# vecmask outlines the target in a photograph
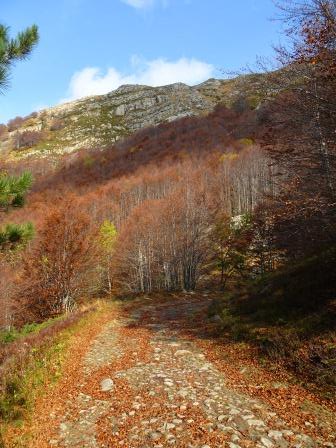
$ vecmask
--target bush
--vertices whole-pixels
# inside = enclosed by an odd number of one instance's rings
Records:
[[[32,388],[41,381],[41,368],[45,367],[46,363],[52,359],[65,346],[59,341],[56,345],[57,339],[63,331],[78,323],[88,312],[88,309],[65,317],[47,321],[40,325],[34,324],[26,325],[20,330],[14,329],[8,332],[0,333],[0,423],[16,420],[20,419],[32,400]],[[0,433],[0,447],[1,445],[1,435]]]
[[[44,133],[40,131],[26,131],[18,133],[17,133],[15,137],[14,142],[15,149],[19,149],[31,147],[36,145],[42,141],[44,137]]]
[[[63,129],[65,125],[64,121],[60,119],[53,119],[50,126],[50,131],[55,131]]]
[[[71,199],[62,205],[54,208],[46,218],[44,226],[39,233],[39,237],[26,258],[23,277],[23,290],[19,297],[24,301],[23,306],[27,319],[40,322],[53,316],[74,310],[80,297],[97,291],[99,279],[98,258],[97,230],[91,221],[89,215],[80,210]]]
[[[12,132],[16,130],[22,125],[25,120],[23,117],[19,116],[16,117],[8,121],[7,125],[9,133],[10,132]]]
[[[7,126],[3,124],[0,124],[0,139],[7,131]]]

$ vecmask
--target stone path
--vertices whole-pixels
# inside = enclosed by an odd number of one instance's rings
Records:
[[[61,421],[57,437],[49,441],[49,446],[90,448],[117,447],[138,448],[162,447],[215,448],[219,447],[238,448],[248,447],[265,448],[304,448],[324,446],[332,448],[334,443],[311,438],[302,431],[290,427],[265,403],[255,398],[237,392],[228,386],[225,374],[209,361],[192,334],[197,332],[195,317],[199,311],[204,312],[204,302],[191,300],[154,305],[151,301],[144,301],[133,307],[132,313],[108,324],[89,348],[82,366],[83,373],[77,396],[68,402],[68,409]]]

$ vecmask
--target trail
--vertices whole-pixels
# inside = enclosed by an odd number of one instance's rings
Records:
[[[244,364],[242,356],[220,347],[209,335],[209,326],[204,319],[210,298],[206,294],[201,297],[186,294],[173,300],[141,300],[120,308],[120,313],[113,319],[106,323],[88,347],[78,366],[76,379],[68,378],[68,382],[73,381],[70,394],[63,390],[58,391],[62,396],[62,406],[54,410],[51,402],[48,428],[44,428],[48,439],[44,446],[80,448],[126,447],[131,448],[164,447],[213,448],[217,447],[240,448],[246,447],[269,448],[334,446],[332,419],[323,406],[316,404],[317,412],[301,410],[311,397],[294,386],[280,382],[276,372],[269,376],[256,368],[253,362]],[[303,394],[299,402],[298,391]]]

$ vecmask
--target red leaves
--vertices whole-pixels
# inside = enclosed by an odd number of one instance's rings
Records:
[[[31,314],[34,319],[41,319],[70,310],[75,306],[76,301],[83,291],[88,295],[95,284],[95,278],[97,274],[95,270],[98,255],[96,243],[96,232],[88,214],[81,211],[76,204],[74,198],[69,198],[64,204],[51,210],[25,263],[24,273],[25,277],[24,282],[25,286],[23,294],[27,315]]]

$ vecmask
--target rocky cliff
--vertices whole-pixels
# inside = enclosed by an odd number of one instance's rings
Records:
[[[153,87],[137,85],[125,85],[105,95],[94,96],[56,106],[27,116],[14,130],[10,128],[0,136],[0,150],[2,154],[14,158],[19,158],[35,155],[41,156],[58,155],[75,151],[81,148],[106,148],[122,138],[144,127],[155,125],[187,116],[192,116],[209,113],[218,103],[223,103],[229,106],[243,97],[248,99],[249,103],[255,108],[258,103],[258,92],[263,81],[263,75],[250,75],[228,80],[221,80],[211,79],[199,85],[192,87],[179,83],[161,87]]]

